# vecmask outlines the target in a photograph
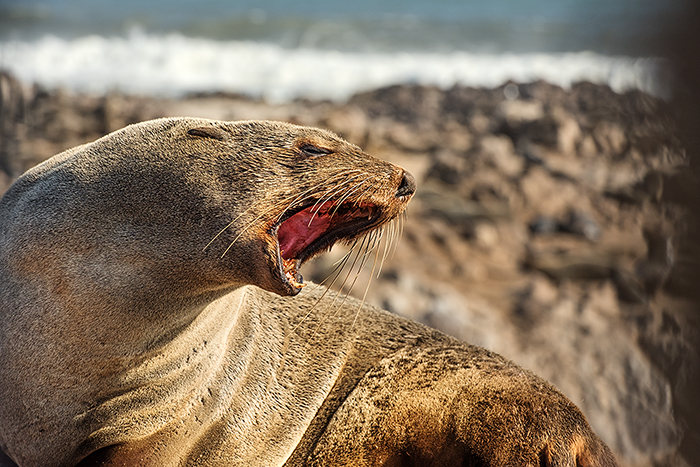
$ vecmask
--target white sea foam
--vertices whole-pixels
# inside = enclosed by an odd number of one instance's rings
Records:
[[[224,42],[187,37],[177,34],[161,36],[133,32],[125,37],[88,36],[71,40],[49,36],[30,42],[14,40],[0,43],[0,67],[10,71],[26,82],[35,82],[50,88],[63,87],[79,91],[99,93],[116,90],[127,93],[173,96],[194,92],[232,92],[263,98],[271,102],[284,102],[298,97],[342,101],[355,93],[394,84],[411,83],[448,88],[456,84],[478,87],[496,87],[507,81],[526,82],[541,79],[565,87],[583,80],[609,85],[618,92],[636,88],[663,97],[664,91],[657,78],[660,60],[648,58],[611,57],[589,52],[554,54],[506,54],[494,55],[462,52],[428,53],[397,52],[390,53],[346,52],[313,49],[287,49],[275,44],[241,41]]]

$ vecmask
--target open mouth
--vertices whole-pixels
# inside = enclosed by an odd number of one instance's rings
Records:
[[[278,258],[282,274],[282,278],[295,294],[304,287],[303,278],[297,270],[304,262],[321,252],[329,250],[337,241],[350,241],[380,224],[377,206],[364,203],[359,205],[349,202],[338,205],[335,201],[329,201],[320,205],[316,204],[302,208],[283,217],[281,221],[272,228],[271,234],[278,239]]]

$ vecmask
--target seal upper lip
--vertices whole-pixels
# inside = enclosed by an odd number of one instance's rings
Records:
[[[338,240],[351,240],[379,224],[378,206],[366,203],[358,204],[348,202],[339,205],[333,200],[322,203],[318,203],[301,208],[284,216],[271,233],[277,238],[280,267],[283,279],[292,289],[294,294],[304,286],[303,278],[296,269],[304,262],[321,252],[330,249]]]

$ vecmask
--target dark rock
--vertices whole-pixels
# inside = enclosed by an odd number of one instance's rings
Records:
[[[465,166],[464,160],[450,153],[443,151],[437,156],[435,156],[434,161],[426,174],[426,179],[433,179],[449,185],[459,185],[461,182],[464,174]]]
[[[588,215],[584,213],[576,211],[571,211],[568,216],[567,220],[563,222],[556,218],[545,216],[539,216],[529,224],[529,228],[532,233],[539,234],[551,234],[559,232],[564,232],[580,236],[592,242],[598,241],[601,235],[601,230],[598,224]]]
[[[550,234],[561,231],[561,223],[556,219],[551,217],[543,216],[538,216],[534,221],[529,224],[530,232],[537,234]]]
[[[0,71],[0,169],[7,177],[12,178],[19,176],[22,172],[21,161],[18,155],[22,154],[21,146],[26,136],[26,104],[22,84],[11,75],[4,71]]]
[[[439,118],[445,96],[443,92],[434,87],[408,86],[398,85],[355,95],[351,98],[349,103],[365,111],[371,118],[384,117],[389,117],[397,121],[405,123],[418,123],[422,121],[435,121]]]
[[[621,301],[634,304],[646,304],[648,301],[646,292],[635,275],[623,269],[616,268],[612,270],[612,278],[617,290],[617,296]]]
[[[526,259],[526,264],[533,269],[541,271],[556,280],[570,279],[577,280],[599,280],[611,277],[614,264],[608,256],[589,252],[581,254],[561,253],[532,252]]]
[[[595,242],[599,240],[602,233],[601,229],[597,222],[590,216],[585,213],[578,211],[571,211],[567,222],[562,226],[562,230],[570,233],[580,235],[589,240]]]

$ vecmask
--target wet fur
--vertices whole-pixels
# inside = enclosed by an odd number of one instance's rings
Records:
[[[328,132],[279,123],[165,119],[128,127],[90,144],[69,150],[30,170],[10,188],[0,204],[0,408],[0,465],[248,465],[546,465],[599,466],[617,465],[607,447],[593,433],[579,410],[548,383],[490,352],[463,343],[350,298],[342,299],[311,285],[298,294],[281,280],[268,232],[285,209],[335,196],[382,205],[380,224],[399,217],[408,200],[395,197],[403,170],[373,158]],[[331,154],[309,157],[302,148],[308,144],[326,148]],[[362,176],[346,183],[357,191],[337,187],[354,174]]]

